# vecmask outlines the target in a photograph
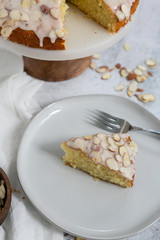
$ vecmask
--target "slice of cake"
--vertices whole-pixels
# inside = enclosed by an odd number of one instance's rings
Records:
[[[78,8],[84,12],[98,23],[109,30],[112,34],[116,32],[122,27],[130,20],[132,15],[135,11],[139,3],[139,0],[71,0],[69,1],[78,7]]]
[[[131,139],[128,134],[119,134],[107,135],[103,133],[99,133],[94,135],[90,135],[83,137],[72,138],[67,141],[62,143],[61,147],[65,151],[65,155],[63,158],[65,164],[70,166],[74,168],[77,168],[99,179],[113,183],[119,185],[123,187],[132,187],[134,179],[135,173],[135,157],[137,150],[137,145]]]
[[[66,13],[67,7],[64,0],[9,0],[11,1],[5,0],[0,0],[0,35],[5,39],[9,39],[10,41],[19,43],[30,47],[37,48],[42,48],[50,50],[65,49],[65,36],[63,24],[64,22],[64,17]]]

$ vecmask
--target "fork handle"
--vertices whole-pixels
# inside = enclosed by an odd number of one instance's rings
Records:
[[[153,130],[149,129],[142,128],[133,126],[132,127],[130,130],[135,131],[143,131],[151,133],[158,135],[160,135],[160,132],[158,131]]]

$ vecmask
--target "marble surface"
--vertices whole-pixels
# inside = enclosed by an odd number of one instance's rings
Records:
[[[123,39],[113,47],[100,53],[101,55],[100,59],[94,60],[98,66],[108,65],[110,69],[119,63],[128,69],[133,69],[140,64],[144,64],[145,60],[152,58],[157,61],[157,67],[151,70],[153,74],[153,77],[149,77],[145,82],[139,84],[139,88],[144,89],[144,93],[152,93],[156,98],[155,102],[145,103],[139,102],[135,96],[129,98],[126,93],[126,90],[120,93],[115,91],[115,86],[123,82],[127,87],[129,83],[126,79],[121,77],[118,71],[111,72],[112,77],[108,80],[101,80],[101,74],[98,73],[89,68],[84,73],[77,77],[68,81],[51,83],[45,82],[42,87],[37,93],[35,97],[41,106],[43,107],[57,100],[71,96],[87,94],[95,94],[99,93],[120,95],[121,94],[143,106],[150,111],[160,119],[160,24],[159,26],[160,18],[159,12],[160,6],[160,0],[149,1],[151,0],[141,0],[141,3],[137,19],[134,25],[124,39]],[[159,220],[147,229],[136,235],[125,239],[126,240],[160,240],[160,220]],[[124,51],[124,45],[126,43],[130,45],[131,49],[130,51]],[[73,238],[70,236],[64,236],[67,240]]]

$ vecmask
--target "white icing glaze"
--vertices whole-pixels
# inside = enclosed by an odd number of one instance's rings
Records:
[[[2,16],[0,13],[0,25],[2,28],[8,26],[12,28],[12,30],[13,30],[19,27],[20,28],[24,30],[31,30],[35,32],[40,41],[40,46],[43,46],[43,40],[46,36],[50,38],[53,44],[58,37],[63,38],[64,38],[63,27],[62,15],[61,10],[61,0],[26,0],[27,3],[28,1],[28,6],[22,4],[24,0],[0,0],[0,11],[3,10],[7,10],[8,14],[5,18],[2,18]],[[16,20],[12,18],[15,16],[11,13],[14,13],[13,10],[15,11],[16,10],[19,16],[17,16]],[[12,19],[12,22],[8,21]]]
[[[131,140],[128,134],[119,134],[107,135],[103,133],[98,134],[85,137],[72,138],[67,141],[67,146],[72,148],[79,149],[85,153],[87,157],[88,157],[93,161],[96,163],[100,164],[113,170],[117,172],[118,171],[120,175],[121,175],[130,180],[132,180],[135,174],[135,156],[137,151],[137,147],[135,143]],[[119,135],[120,139],[118,142],[117,140]]]

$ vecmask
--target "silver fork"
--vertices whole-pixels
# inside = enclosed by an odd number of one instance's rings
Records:
[[[158,131],[153,130],[149,129],[142,128],[134,126],[132,126],[129,122],[125,120],[109,114],[100,110],[94,109],[96,110],[89,110],[91,114],[90,115],[89,123],[98,127],[104,130],[106,130],[110,132],[117,133],[127,133],[127,132],[132,130],[133,131],[143,131],[160,135],[160,132]]]

